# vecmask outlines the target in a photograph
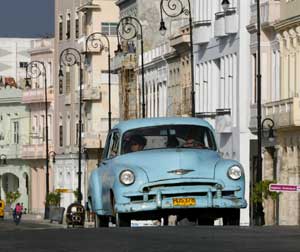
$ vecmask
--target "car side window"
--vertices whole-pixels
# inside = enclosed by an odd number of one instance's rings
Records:
[[[102,159],[104,160],[108,158],[108,153],[110,145],[110,141],[112,136],[112,133],[111,133],[108,135],[107,136],[104,150],[102,154]]]
[[[118,132],[113,132],[111,137],[110,139],[110,143],[108,153],[108,158],[110,159],[115,157],[116,155],[117,157],[120,139],[119,134]]]

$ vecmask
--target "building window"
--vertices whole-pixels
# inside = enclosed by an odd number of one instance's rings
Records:
[[[59,40],[63,40],[63,19],[61,15],[59,18]]]
[[[63,94],[63,80],[61,79],[59,79],[59,94]]]
[[[26,68],[28,64],[27,62],[19,62],[19,67],[22,68]]]
[[[63,127],[61,124],[59,127],[59,146],[62,147],[63,147]]]
[[[66,72],[66,94],[70,94],[71,84],[70,76],[70,72]]]
[[[78,145],[79,141],[79,137],[78,139],[79,135],[79,123],[76,123],[76,134],[75,141],[75,145]]]
[[[71,130],[71,126],[70,115],[68,115],[66,123],[66,146],[70,146],[71,142],[71,138],[70,134]]]
[[[15,122],[13,123],[14,129],[14,144],[19,144],[19,122]]]
[[[79,37],[79,18],[77,17],[75,21],[75,38],[78,39]]]
[[[86,19],[87,17],[85,12],[81,17],[81,31],[83,35],[87,35],[87,25],[86,25],[87,23]]]
[[[66,35],[66,39],[70,39],[71,24],[71,20],[69,19],[71,19],[71,15],[69,13],[67,16],[67,25],[66,29],[67,27]]]
[[[41,119],[40,117],[42,128],[41,126],[42,136],[42,140],[44,143],[46,138],[45,133],[46,135],[45,126],[45,116],[43,115],[42,114]]]
[[[76,134],[75,141],[75,145],[78,145],[79,143],[79,123],[76,123]],[[84,124],[82,124],[81,127],[81,133],[85,132],[84,131]]]
[[[101,23],[101,29],[102,33],[103,33],[109,36],[116,35],[117,33],[117,25],[119,24],[115,23],[111,23],[103,22],[105,23]]]

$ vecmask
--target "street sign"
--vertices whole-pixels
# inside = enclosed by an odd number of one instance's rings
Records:
[[[55,192],[64,193],[72,193],[73,191],[71,189],[59,188],[55,190]]]
[[[296,185],[280,184],[270,184],[269,187],[269,191],[280,192],[296,192],[300,191],[300,185]]]

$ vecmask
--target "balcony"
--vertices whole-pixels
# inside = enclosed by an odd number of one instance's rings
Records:
[[[111,67],[112,71],[117,71],[117,70],[122,68],[129,69],[134,69],[137,65],[137,61],[135,53],[124,53],[117,55],[112,59],[112,63]]]
[[[215,13],[214,31],[214,36],[217,37],[221,37],[226,36],[225,27],[225,13],[223,12],[217,12],[219,13]]]
[[[266,103],[262,105],[262,120],[265,118],[271,118],[274,122],[276,128],[282,128],[295,127],[300,126],[300,98],[296,97],[291,98],[278,101]],[[252,104],[250,108],[250,115],[251,115],[249,127],[251,130],[256,131],[257,129],[257,111],[256,104]]]
[[[23,159],[45,159],[46,157],[46,144],[44,143],[40,144],[30,144],[22,145],[21,155]],[[52,151],[53,151],[53,145],[49,145],[49,152]]]
[[[204,44],[209,42],[211,33],[211,21],[209,20],[205,20],[207,21],[199,21],[195,23],[194,24],[193,32],[194,38],[194,44]]]
[[[39,88],[35,89],[29,89],[24,91],[22,95],[22,102],[23,104],[40,103],[45,101],[45,89],[43,88]],[[47,102],[51,102],[54,101],[54,91],[53,87],[49,87],[47,90]]]
[[[83,12],[100,11],[101,9],[101,8],[98,2],[99,1],[91,0],[78,7],[77,11],[79,12]]]
[[[300,98],[298,97],[292,97],[294,98],[290,98],[274,102],[272,102],[264,104],[263,109],[263,117],[266,118],[270,118],[274,121],[275,125],[275,128],[280,128],[295,127],[300,126]]]
[[[170,46],[176,49],[176,50],[180,47],[185,46],[189,46],[190,40],[190,34],[184,33],[183,34],[177,35],[170,38]]]
[[[266,27],[271,25],[277,21],[280,17],[280,1],[272,0],[274,1],[269,1],[261,4],[261,23],[262,27]]]
[[[44,39],[39,39],[31,41],[31,49],[28,51],[32,54],[50,53],[52,53],[54,50],[54,39],[48,38],[50,39],[46,39],[46,38]]]
[[[100,134],[85,132],[83,134],[82,132],[83,142],[83,147],[89,149],[97,149],[102,148],[102,142],[100,136]]]
[[[238,16],[235,8],[231,8],[226,11],[225,22],[225,33],[228,34],[234,34],[238,32]]]
[[[261,3],[260,7],[261,17],[261,24],[262,28],[266,28],[272,26],[276,21],[280,19],[280,0],[269,0],[271,1],[266,1],[262,3]],[[251,11],[250,24],[254,25],[254,23],[256,27],[257,19],[257,9],[256,4],[252,4],[254,5],[251,5]]]
[[[101,91],[100,87],[93,87],[89,86],[85,89],[86,88],[83,88],[83,92],[82,96],[83,100],[84,101],[101,100]]]

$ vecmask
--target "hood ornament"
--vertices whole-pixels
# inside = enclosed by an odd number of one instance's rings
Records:
[[[176,175],[184,175],[193,171],[195,170],[189,169],[177,169],[175,170],[168,171],[168,173],[172,173]]]

